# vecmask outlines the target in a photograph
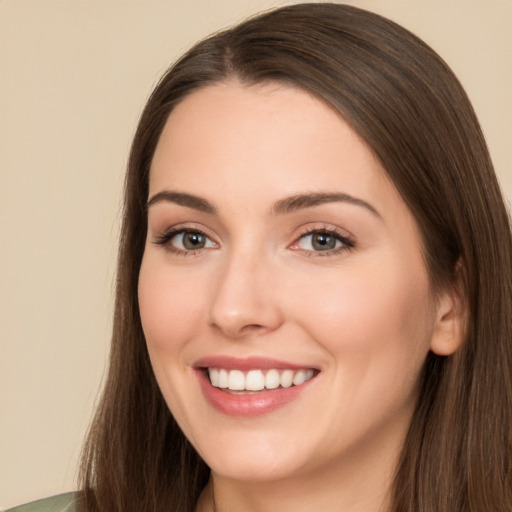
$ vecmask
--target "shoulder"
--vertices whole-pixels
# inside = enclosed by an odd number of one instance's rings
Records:
[[[9,509],[4,512],[77,512],[78,508],[77,509],[78,498],[75,493],[71,492],[43,499],[22,505]]]

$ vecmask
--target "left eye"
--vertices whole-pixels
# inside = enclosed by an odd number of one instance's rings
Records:
[[[340,236],[329,232],[312,232],[301,237],[295,245],[296,247],[304,250],[321,252],[319,251],[328,251],[335,250],[345,245]]]

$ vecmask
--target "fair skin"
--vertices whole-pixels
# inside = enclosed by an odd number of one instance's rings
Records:
[[[194,91],[173,110],[162,133],[151,165],[148,216],[148,236],[139,279],[139,299],[142,322],[155,375],[167,403],[182,430],[212,470],[212,477],[198,504],[197,511],[217,511],[306,511],[385,512],[394,469],[417,400],[421,369],[429,349],[444,355],[455,351],[461,337],[452,293],[433,298],[415,220],[371,151],[337,113],[307,93],[278,83],[246,87],[232,81]],[[279,384],[277,389],[239,390],[212,386],[208,373],[234,370],[245,378],[251,369],[260,380],[272,369],[276,375],[303,373],[294,386]]]

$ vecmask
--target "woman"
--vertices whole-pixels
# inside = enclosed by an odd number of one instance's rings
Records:
[[[106,387],[83,454],[82,497],[74,504],[86,511],[224,510],[465,511],[506,511],[511,507],[511,348],[512,246],[509,220],[479,125],[463,89],[441,59],[414,35],[378,16],[346,5],[302,4],[271,11],[199,43],[168,71],[149,99],[135,136],[127,175],[111,361]]]

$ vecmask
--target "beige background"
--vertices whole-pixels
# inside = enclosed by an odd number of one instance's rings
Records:
[[[280,4],[274,1],[252,0],[125,1],[121,0],[0,0],[0,433],[0,508],[74,488],[76,460],[101,380],[108,346],[121,183],[128,149],[138,115],[151,88],[170,62],[194,41],[253,12]],[[425,39],[449,62],[465,85],[482,122],[507,197],[512,198],[512,30],[512,0],[410,0],[348,1],[391,17]]]

